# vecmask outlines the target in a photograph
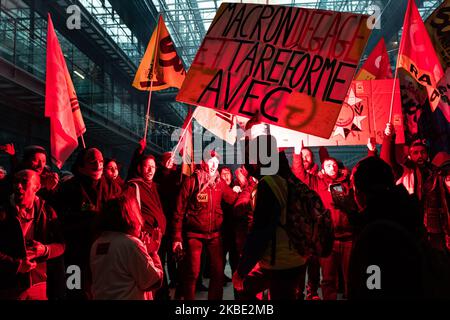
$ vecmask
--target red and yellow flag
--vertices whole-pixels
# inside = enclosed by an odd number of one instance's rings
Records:
[[[403,68],[419,83],[426,87],[431,108],[435,110],[440,100],[440,94],[437,88],[437,84],[444,75],[443,69],[441,65],[431,41],[418,10],[414,0],[409,0],[405,16],[403,27],[403,32],[399,50],[398,63],[398,67]]]
[[[354,80],[374,80],[391,79],[393,78],[389,58],[387,52],[385,42],[383,37],[376,46],[372,51],[363,65]]]
[[[181,88],[186,73],[183,64],[176,51],[172,40],[162,17],[160,15],[157,27],[153,33],[146,51],[138,69],[133,82],[133,86],[139,90],[148,91],[157,91],[166,89],[170,87]]]
[[[82,116],[73,83],[67,68],[66,62],[56,35],[50,14],[49,13],[48,18],[47,47],[46,60],[46,85],[45,108],[45,116],[50,118],[50,134],[52,162],[60,169],[71,154],[78,146],[78,137],[86,132],[86,128]]]

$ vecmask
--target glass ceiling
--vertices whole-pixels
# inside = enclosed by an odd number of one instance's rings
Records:
[[[286,5],[296,6],[315,9],[314,8],[345,12],[352,12],[368,14],[373,14],[373,11],[369,9],[371,5],[378,5],[382,11],[393,1],[399,0],[247,0],[243,1],[229,0],[225,1],[219,0],[152,0],[159,12],[162,13],[179,53],[188,68],[191,64],[206,32],[212,21],[218,8],[222,2],[237,2]],[[415,1],[418,5],[420,13],[424,19],[443,1],[439,0],[432,0],[430,1]]]

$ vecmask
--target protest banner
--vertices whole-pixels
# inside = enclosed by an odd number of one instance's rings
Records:
[[[223,3],[217,13],[196,56],[177,97],[177,101],[210,108],[240,116],[250,118],[258,111],[262,116],[263,122],[276,125],[326,138],[331,134],[370,33],[366,23],[368,16],[358,14],[280,6],[252,4]]]
[[[426,27],[431,40],[442,65],[444,69],[445,75],[438,84],[438,90],[441,95],[441,99],[438,106],[448,122],[450,122],[450,65],[450,0],[445,0],[439,7],[435,9],[433,13],[429,16],[425,22]]]
[[[315,136],[302,133],[277,126],[270,125],[270,134],[276,137],[278,147],[283,148],[298,146],[301,140],[306,147],[324,146],[366,145],[370,137],[374,137],[377,144],[382,144],[383,133],[389,118],[390,103],[393,84],[393,79],[380,80],[353,81],[330,138],[326,139]],[[397,81],[393,110],[393,122],[396,132],[396,144],[403,144],[405,140],[404,133],[402,109],[400,91],[398,82]],[[244,125],[241,118],[238,120],[241,126]]]
[[[429,16],[425,22],[425,26],[438,56],[444,69],[450,66],[450,0],[445,0],[439,7],[435,9],[433,13]]]

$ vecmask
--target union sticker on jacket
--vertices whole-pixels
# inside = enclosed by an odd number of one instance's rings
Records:
[[[197,196],[197,201],[201,203],[205,203],[208,202],[208,194],[206,193],[198,193]]]

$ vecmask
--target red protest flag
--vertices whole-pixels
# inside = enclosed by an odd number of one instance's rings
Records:
[[[157,27],[153,33],[143,58],[138,69],[133,82],[133,86],[139,90],[148,91],[159,91],[170,87],[181,88],[186,73],[183,64],[176,51],[172,40],[162,17],[160,15]]]
[[[363,65],[354,80],[370,80],[393,79],[390,62],[385,43],[384,38],[381,39],[372,51]]]
[[[444,75],[444,72],[426,29],[423,21],[420,15],[414,0],[409,0],[405,16],[403,27],[403,32],[399,50],[397,67],[405,69],[417,82],[426,87],[431,108],[435,110],[440,100],[440,94],[437,88],[437,84]]]
[[[82,117],[74,87],[67,68],[66,62],[56,35],[50,14],[49,13],[48,18],[47,47],[46,60],[46,85],[45,108],[45,116],[50,118],[50,134],[52,162],[60,169],[71,154],[78,146],[78,137],[87,131]]]

